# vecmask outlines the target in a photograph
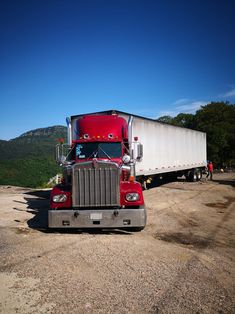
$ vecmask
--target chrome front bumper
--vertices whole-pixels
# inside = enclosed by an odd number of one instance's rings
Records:
[[[50,209],[48,212],[48,227],[51,228],[126,228],[137,227],[144,228],[146,224],[146,210],[144,206],[139,208],[111,209],[95,209],[95,208],[87,210],[75,209],[71,209],[55,210]]]

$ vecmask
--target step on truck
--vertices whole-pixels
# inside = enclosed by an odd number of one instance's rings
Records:
[[[145,228],[147,217],[142,188],[146,188],[150,182],[167,177],[185,176],[187,180],[192,181],[200,180],[206,165],[206,133],[170,125],[151,119],[115,110],[72,116],[66,119],[68,130],[68,144],[59,143],[56,147],[56,159],[63,169],[63,181],[52,189],[48,214],[48,228],[106,228],[124,229],[130,231],[139,231]]]

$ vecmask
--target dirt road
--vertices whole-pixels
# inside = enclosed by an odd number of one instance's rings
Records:
[[[47,232],[46,224],[49,191],[31,191],[26,189],[7,187],[0,187],[0,313],[181,313],[235,313],[235,174],[215,174],[215,181],[191,183],[180,181],[163,185],[144,192],[148,213],[148,225],[141,233],[131,233],[119,231],[87,232],[75,231]]]

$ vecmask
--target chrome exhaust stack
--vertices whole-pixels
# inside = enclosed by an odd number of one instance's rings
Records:
[[[136,175],[135,170],[135,166],[134,153],[133,149],[132,132],[133,116],[130,116],[128,122],[128,136],[129,150],[131,159],[130,164],[130,177],[133,177],[135,180]]]
[[[128,122],[128,139],[130,154],[131,154],[131,158],[132,158],[132,154],[133,156],[132,151],[132,130],[133,116],[130,116]]]
[[[67,141],[69,146],[73,145],[72,144],[72,129],[71,120],[68,116],[66,119],[67,127]]]

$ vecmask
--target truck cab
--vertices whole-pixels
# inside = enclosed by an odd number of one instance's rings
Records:
[[[120,228],[128,230],[139,231],[145,227],[146,223],[146,211],[141,187],[140,183],[135,180],[135,165],[142,157],[142,145],[132,138],[132,116],[127,120],[115,113],[108,114],[95,114],[75,116],[67,119],[68,129],[68,144],[69,148],[68,153],[64,155],[64,144],[57,144],[57,161],[63,166],[63,176],[62,183],[54,187],[51,193],[50,208],[48,215],[48,226],[51,228]]]

